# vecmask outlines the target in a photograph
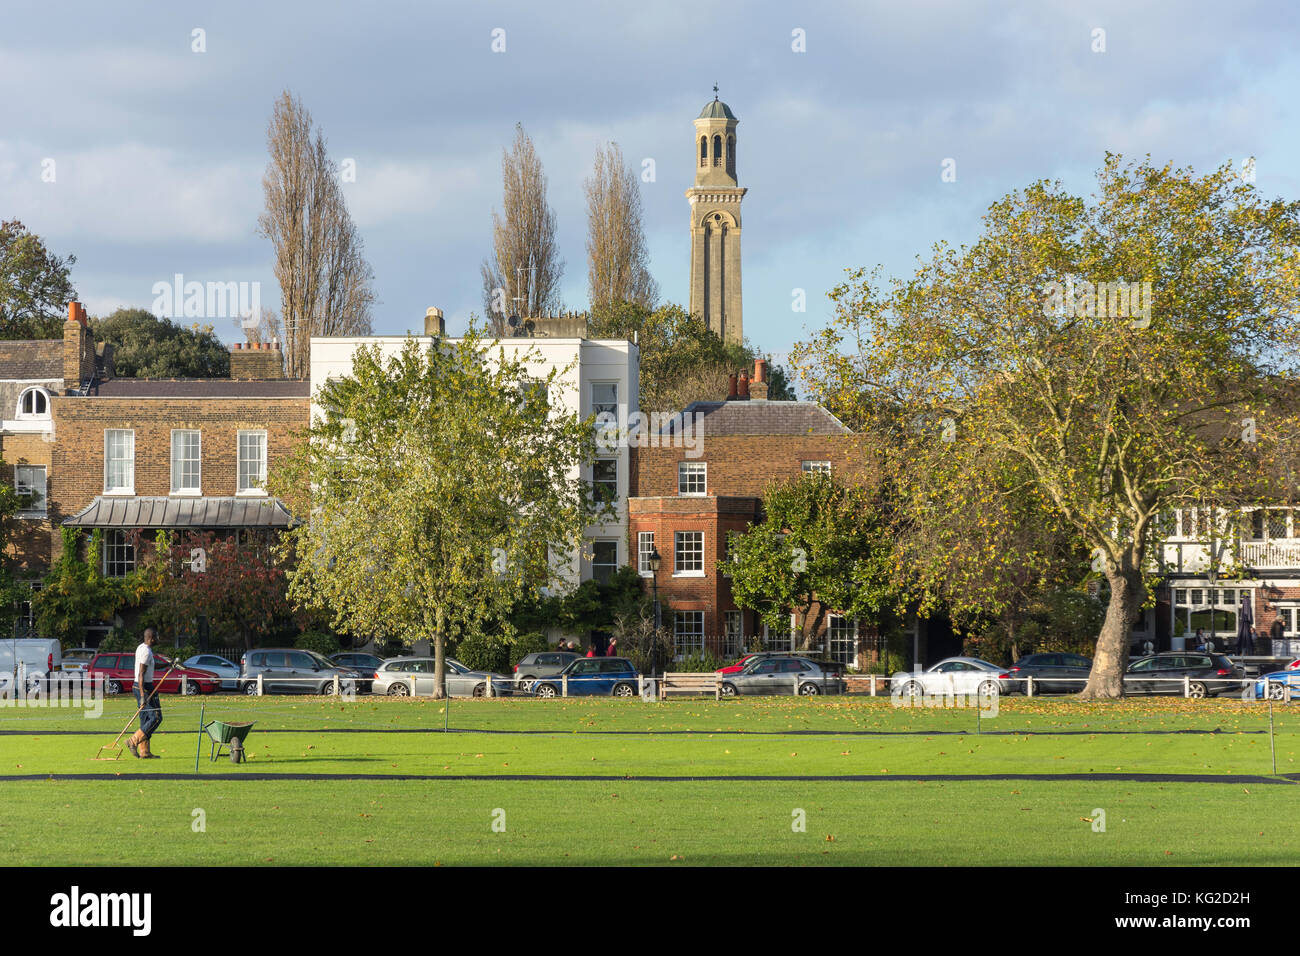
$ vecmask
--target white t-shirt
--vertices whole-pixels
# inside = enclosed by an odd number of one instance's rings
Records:
[[[135,656],[136,660],[136,670],[139,671],[141,663],[144,665],[143,680],[147,683],[152,683],[154,679],[155,662],[153,653],[150,647],[146,643],[141,643],[137,648]]]

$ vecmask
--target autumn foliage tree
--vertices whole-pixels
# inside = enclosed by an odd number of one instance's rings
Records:
[[[152,598],[145,620],[159,628],[165,644],[176,634],[194,635],[198,617],[205,616],[215,637],[238,639],[247,649],[295,625],[295,613],[287,597],[288,583],[284,568],[277,561],[269,543],[257,539],[240,541],[236,535],[220,535],[210,532],[191,532],[171,535],[160,534],[147,564],[138,572],[148,577]]]
[[[804,377],[828,405],[892,418],[893,455],[912,489],[926,489],[926,471],[951,474],[952,482],[929,493],[952,497],[945,507],[930,508],[923,494],[904,502],[913,522],[944,521],[954,509],[996,517],[1001,505],[984,500],[983,480],[1024,481],[1027,489],[1058,520],[1109,584],[1108,604],[1085,697],[1121,697],[1131,626],[1146,597],[1161,512],[1211,502],[1228,511],[1295,498],[1295,477],[1276,482],[1297,432],[1294,403],[1300,340],[1300,202],[1266,199],[1228,165],[1204,175],[1108,154],[1093,197],[1074,196],[1057,182],[1038,182],[991,205],[974,246],[953,248],[941,243],[910,279],[884,283],[878,274],[858,269],[831,294],[837,308],[832,323],[797,350]],[[988,457],[984,470],[960,467],[979,453]]]

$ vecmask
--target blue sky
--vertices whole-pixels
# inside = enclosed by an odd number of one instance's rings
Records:
[[[744,187],[743,275],[746,334],[754,344],[779,355],[829,315],[828,292],[851,266],[883,264],[889,273],[907,272],[936,241],[971,242],[991,201],[1038,178],[1056,178],[1086,194],[1107,149],[1205,170],[1254,155],[1258,187],[1267,195],[1300,195],[1300,131],[1293,94],[1300,85],[1300,39],[1295,8],[1285,3],[1132,2],[738,3],[390,3],[56,4],[7,1],[0,55],[0,218],[20,218],[60,253],[76,253],[75,282],[91,313],[151,304],[153,284],[181,272],[188,281],[261,281],[264,301],[275,304],[270,244],[255,233],[270,107],[283,88],[299,94],[325,132],[334,158],[355,160],[358,178],[344,187],[376,275],[375,331],[392,333],[420,327],[426,306],[442,307],[454,332],[480,307],[479,262],[489,252],[491,213],[500,203],[500,156],[520,121],[533,137],[547,170],[566,268],[562,292],[567,309],[586,307],[585,218],[581,188],[598,145],[614,139],[636,168],[653,158],[656,181],[642,184],[652,268],[665,299],[686,304],[689,256],[686,190],[694,175],[692,123],[716,83],[738,118],[738,174]],[[807,312],[791,311],[795,289],[806,290]],[[942,163],[956,160],[956,182],[941,181]],[[203,29],[206,52],[192,52],[194,29]],[[228,342],[239,336],[232,320],[217,329]],[[491,50],[497,28],[505,31],[505,52]],[[795,30],[804,31],[806,52],[791,49]],[[41,179],[52,158],[55,182]]]

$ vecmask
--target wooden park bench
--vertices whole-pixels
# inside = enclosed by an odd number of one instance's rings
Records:
[[[721,680],[715,672],[668,672],[663,675],[659,682],[659,699],[665,699],[669,693],[694,694],[711,694],[716,698],[720,698]]]

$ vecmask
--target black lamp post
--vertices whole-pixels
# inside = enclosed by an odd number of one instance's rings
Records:
[[[657,576],[661,565],[662,559],[656,548],[652,547],[652,551],[648,559],[649,566],[652,573],[652,581],[654,608],[654,624],[655,632],[652,640],[651,655],[651,670],[653,675],[657,666],[657,648],[658,632],[661,626],[661,611],[657,589]]]

